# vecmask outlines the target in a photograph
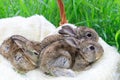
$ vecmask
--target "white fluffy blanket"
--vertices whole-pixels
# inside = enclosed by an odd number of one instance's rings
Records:
[[[99,43],[103,46],[104,50],[104,53],[101,59],[94,64],[91,69],[77,73],[76,72],[76,77],[72,78],[68,77],[51,77],[43,74],[39,69],[33,70],[25,74],[20,74],[13,70],[13,66],[1,55],[0,56],[0,80],[120,80],[119,74],[120,76],[120,71],[118,71],[120,67],[120,56],[115,47],[112,47],[110,46],[104,41],[100,38],[99,39]],[[54,25],[53,25],[42,16],[36,15],[34,15],[34,16],[26,18],[22,17],[19,16],[19,17],[8,18],[4,19],[0,19],[0,44],[8,37],[9,37],[14,34],[18,34],[23,36],[31,40],[40,41],[49,34],[53,34],[53,33],[57,32],[58,28],[57,30]],[[71,24],[68,25],[71,25],[75,27],[75,26]]]

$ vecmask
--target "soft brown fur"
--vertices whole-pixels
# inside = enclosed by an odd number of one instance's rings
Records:
[[[4,41],[0,47],[0,53],[11,62],[12,66],[13,64],[16,70],[17,68],[17,70],[25,72],[36,68],[37,66],[37,64],[39,56],[40,48],[40,44],[39,42],[35,42],[27,40],[27,39],[22,36],[18,35],[14,35]]]

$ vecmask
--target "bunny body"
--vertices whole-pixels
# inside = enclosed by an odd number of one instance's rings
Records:
[[[75,55],[73,54],[69,54],[68,48],[69,50],[70,46],[66,44],[62,39],[61,41],[57,41],[53,43],[49,46],[48,46],[43,50],[42,51],[39,60],[40,58],[39,62],[40,60],[40,67],[43,72],[45,72],[49,73],[49,71],[52,75],[57,76],[61,75],[65,75],[65,73],[59,74],[64,70],[60,68],[69,69],[72,64],[72,60],[71,55]],[[74,49],[70,51],[76,51]],[[58,73],[57,71],[58,69]]]
[[[36,68],[37,67],[38,57],[39,57],[40,43],[38,42],[33,42],[28,40],[22,36],[18,35],[14,35],[12,36],[3,42],[1,46],[0,47],[0,52],[4,57],[10,61],[13,66],[14,64],[15,69],[19,70],[20,71],[25,72]]]

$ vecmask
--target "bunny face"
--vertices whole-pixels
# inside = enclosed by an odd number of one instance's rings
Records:
[[[17,44],[19,48],[21,48],[26,56],[30,58],[33,62],[37,63],[38,60],[40,47],[40,43],[38,42],[34,42],[30,41],[23,37],[19,35],[14,35],[11,37],[13,41]]]
[[[100,59],[100,58],[103,54],[104,51],[101,45],[98,43],[90,41],[86,41],[80,44],[82,45],[80,47],[81,55],[87,62],[91,63],[99,59]]]
[[[99,37],[96,31],[90,28],[84,27],[78,27],[77,29],[76,27],[77,35],[78,39],[81,39],[81,41],[87,40],[91,40],[97,42]]]
[[[100,59],[103,54],[104,51],[102,47],[99,43],[91,41],[86,41],[82,42],[72,37],[68,37],[64,39],[66,40],[65,41],[71,46],[76,48],[77,49],[77,53],[74,55],[76,55],[75,60],[75,64],[73,66],[73,70],[78,70],[85,69],[85,68],[93,63],[99,59]]]
[[[71,26],[65,25],[67,26],[62,26],[62,28],[63,29],[59,30],[59,33],[65,36],[69,36],[74,37],[82,42],[82,41],[87,40],[91,40],[97,42],[99,37],[96,31],[90,28],[84,27],[72,28]]]

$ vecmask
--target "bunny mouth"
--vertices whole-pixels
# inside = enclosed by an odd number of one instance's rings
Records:
[[[83,60],[87,63],[89,64],[87,65],[91,65],[98,60],[95,59],[91,59],[93,60],[85,59],[88,58],[83,55],[83,54],[79,54]]]

